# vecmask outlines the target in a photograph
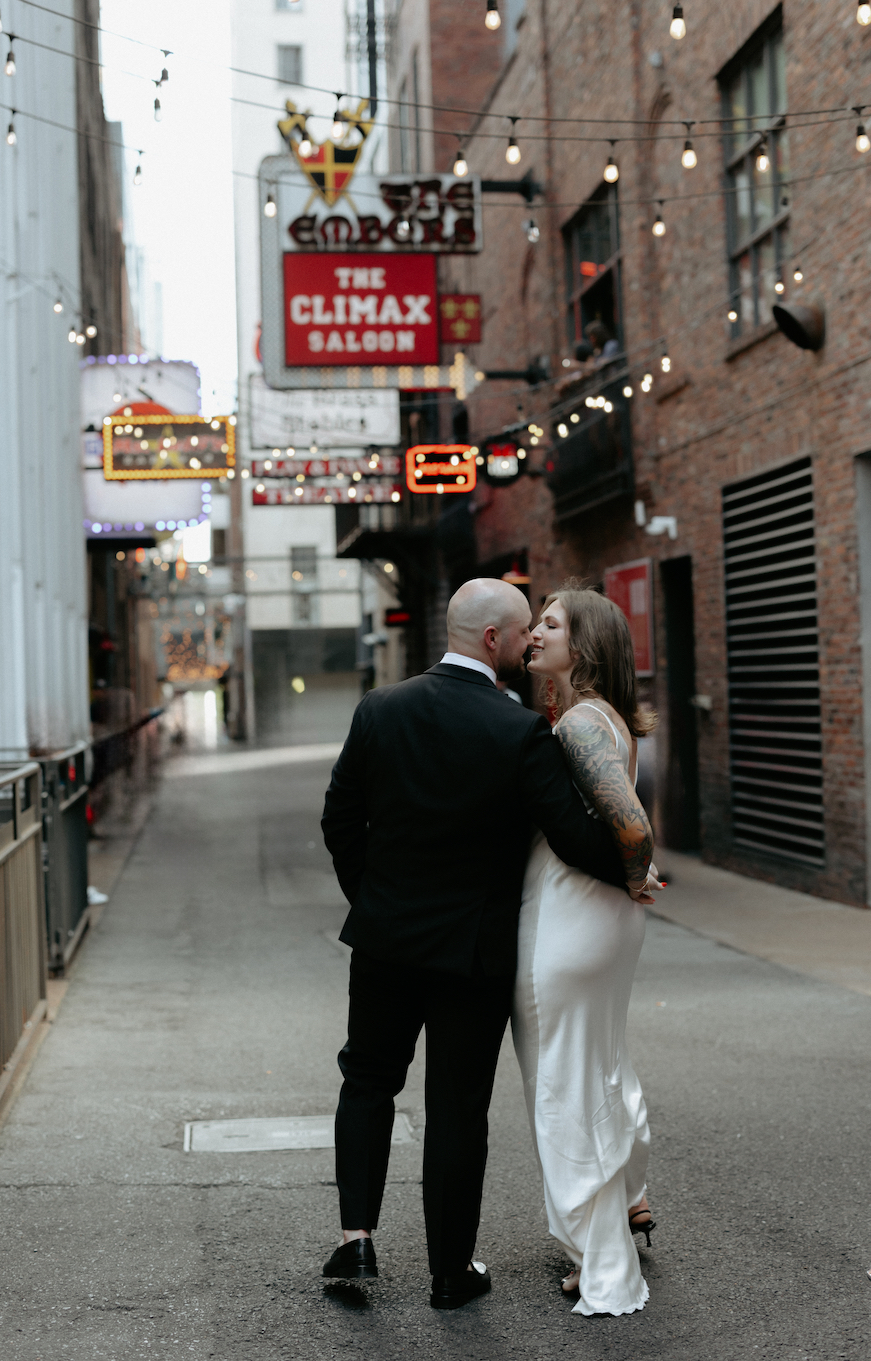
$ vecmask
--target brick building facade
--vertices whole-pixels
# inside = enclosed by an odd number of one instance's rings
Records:
[[[871,537],[869,271],[867,159],[856,148],[856,106],[866,99],[871,32],[841,0],[738,0],[729,8],[687,7],[687,37],[669,37],[670,6],[662,0],[535,0],[506,7],[497,33],[484,28],[484,6],[405,0],[398,13],[394,98],[415,51],[407,36],[428,15],[431,62],[417,79],[428,103],[479,114],[418,110],[427,162],[409,169],[447,169],[461,140],[471,172],[491,181],[530,174],[543,191],[531,206],[518,194],[485,195],[485,248],[478,257],[441,260],[441,291],[482,295],[483,340],[468,353],[483,372],[546,364],[551,377],[533,386],[516,380],[484,381],[466,402],[473,443],[521,427],[527,458],[515,479],[480,483],[471,509],[480,572],[521,568],[534,606],[569,573],[599,584],[615,565],[651,559],[655,672],[642,686],[661,718],[648,760],[658,837],[732,869],[859,905],[865,905],[866,788],[862,601],[871,589],[860,546]],[[822,348],[800,349],[772,321],[772,304],[813,307],[804,328],[826,323]],[[603,355],[583,358],[588,325],[600,319],[611,342]],[[498,68],[483,99],[468,77],[478,50],[480,73]],[[517,169],[504,163],[512,116],[522,158]],[[615,185],[602,181],[609,153],[620,170]],[[690,139],[698,165],[684,169],[680,153]]]

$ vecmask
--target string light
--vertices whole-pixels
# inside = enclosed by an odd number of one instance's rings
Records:
[[[521,153],[514,134],[515,126],[517,119],[512,116],[511,121],[512,128],[505,156],[506,161],[511,165],[515,165],[519,163],[521,159]]]
[[[728,320],[732,323],[736,322],[738,319],[738,312],[733,306],[727,313]]]
[[[774,285],[775,292],[779,295],[785,291],[785,284],[783,278],[782,271],[779,267]]]
[[[671,371],[672,363],[671,359],[667,353],[662,355],[660,363],[663,373],[668,373]]]
[[[97,333],[97,326],[92,322],[86,327],[85,334],[88,338],[92,339],[96,337]]]
[[[53,305],[53,311],[57,314],[62,313],[64,309],[62,300],[58,297]]]
[[[274,218],[277,213],[277,206],[273,195],[269,193],[266,199],[263,210],[264,216],[268,218]]]
[[[453,174],[458,177],[463,177],[467,174],[469,168],[462,147],[458,147],[453,167]]]
[[[160,122],[162,117],[161,105],[158,97],[155,97],[154,102],[154,118],[156,122]]]
[[[76,343],[77,333],[75,327],[72,327],[68,333],[68,341],[73,344]]]
[[[856,131],[856,150],[860,153],[865,153],[871,150],[871,140],[867,134],[863,123],[858,123]]]
[[[856,18],[858,23],[863,26],[868,26],[871,22],[871,4],[867,3],[861,3],[858,5]]]
[[[528,240],[530,244],[536,244],[540,238],[540,230],[534,219],[530,219],[524,225],[524,229]]]
[[[133,185],[138,186],[141,184],[143,176],[141,161],[137,165],[133,177]]]
[[[691,169],[696,167],[697,163],[697,155],[693,147],[690,137],[693,124],[690,122],[686,122],[687,133],[687,137],[681,157],[681,164],[686,169]]]
[[[14,121],[10,121],[7,131],[6,138],[7,145],[13,146],[17,143],[17,136],[14,125]],[[12,109],[12,120],[14,120],[15,111]]]
[[[313,146],[304,121],[301,131],[301,139],[298,145],[298,153],[304,160],[312,156]]]
[[[804,277],[803,273],[800,267],[797,263],[793,272],[793,278],[795,282],[801,282]]]
[[[10,77],[14,76],[16,72],[16,66],[14,52],[12,46],[14,38],[10,33],[9,38],[10,45],[7,56],[4,69],[7,76]]]
[[[341,93],[336,93],[337,104],[331,129],[331,137],[334,142],[341,142],[345,135],[345,126],[340,107]]]
[[[653,376],[649,373],[645,373],[642,380],[641,384],[642,392],[649,393],[653,384]]]
[[[662,201],[660,201],[657,215],[652,227],[652,232],[654,236],[660,238],[666,234],[666,227],[662,217]]]
[[[485,25],[489,30],[494,31],[500,27],[501,23],[501,17],[498,10],[498,0],[487,0],[485,20]]]
[[[686,26],[683,15],[683,9],[680,4],[676,4],[673,9],[673,14],[669,29],[670,35],[674,40],[679,40],[685,37],[686,33]]]
[[[632,397],[633,393],[633,387],[629,384],[625,384],[622,390],[623,396],[628,399]]]
[[[763,137],[760,143],[755,162],[756,170],[760,173],[764,173],[768,171],[770,167],[770,161],[768,153],[767,139]]]
[[[616,163],[613,156],[613,148],[615,144],[612,140],[612,154],[609,155],[603,174],[604,180],[610,184],[616,183],[619,177],[619,168]]]

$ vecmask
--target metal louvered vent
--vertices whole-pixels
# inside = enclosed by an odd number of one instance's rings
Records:
[[[723,492],[723,512],[733,830],[736,843],[817,866],[824,863],[822,763],[813,496],[810,458],[729,485]]]

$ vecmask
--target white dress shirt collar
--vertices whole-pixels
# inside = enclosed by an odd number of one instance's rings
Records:
[[[440,664],[446,664],[463,667],[477,671],[489,678],[495,685],[497,681],[497,676],[494,670],[485,663],[477,659],[453,652],[446,652],[442,658]]]

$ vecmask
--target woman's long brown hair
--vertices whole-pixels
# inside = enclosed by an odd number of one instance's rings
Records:
[[[597,695],[608,702],[623,719],[633,737],[647,736],[657,724],[657,714],[638,707],[634,650],[626,616],[616,604],[595,590],[587,589],[576,578],[570,578],[558,590],[547,597],[541,611],[542,617],[554,601],[561,603],[568,619],[568,645],[574,664],[571,675],[572,688],[579,697]],[[560,706],[555,686],[549,681],[547,687],[547,699],[559,712]]]

